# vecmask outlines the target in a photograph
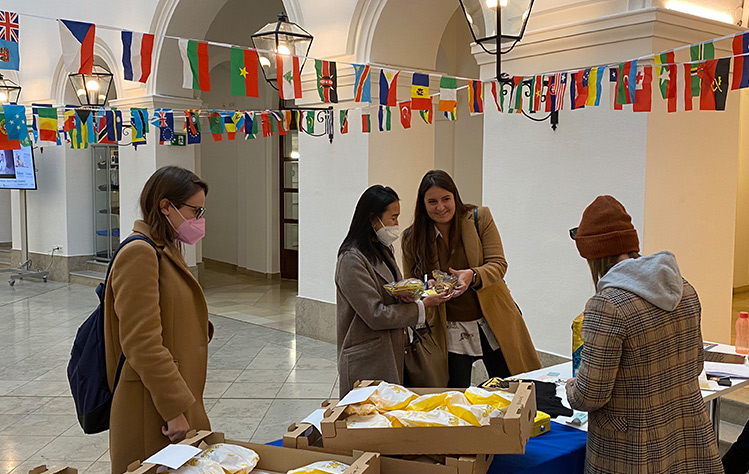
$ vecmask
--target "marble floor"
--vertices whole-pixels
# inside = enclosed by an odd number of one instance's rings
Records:
[[[338,392],[334,345],[296,336],[293,332],[293,302],[296,291],[296,282],[271,282],[255,278],[208,271],[203,282],[213,322],[216,327],[215,336],[209,347],[208,376],[205,394],[206,406],[213,428],[237,439],[265,442],[280,438],[291,423],[297,422],[317,408],[323,400],[336,396]],[[109,473],[108,434],[84,435],[77,423],[65,372],[74,333],[97,303],[93,288],[56,282],[19,281],[12,289],[0,278],[0,473],[24,474],[37,465],[66,465],[77,468],[80,473]]]

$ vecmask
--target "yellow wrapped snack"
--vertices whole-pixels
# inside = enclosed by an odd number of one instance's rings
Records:
[[[417,398],[417,394],[401,386],[385,382],[381,382],[373,394],[369,397],[368,401],[374,404],[379,411],[388,410],[399,410],[405,408],[413,400]]]
[[[395,297],[408,297],[414,299],[419,299],[424,291],[424,282],[415,278],[409,278],[401,281],[384,285],[384,287],[388,292],[390,294]]]
[[[584,313],[582,313],[575,318],[574,319],[572,325],[572,376],[575,377],[581,363],[581,355],[583,348],[583,342],[581,333],[584,316]]]
[[[164,473],[171,474],[225,474],[225,472],[219,463],[213,460],[200,458],[199,455],[190,459],[183,465],[179,468],[175,470],[168,470]]]
[[[300,468],[287,471],[287,474],[343,474],[350,466],[338,461],[319,461]]]
[[[466,426],[470,424],[451,413],[443,407],[426,412],[403,410],[393,410],[384,414],[391,422],[394,427],[439,427]]]
[[[477,387],[470,387],[465,390],[465,396],[472,405],[490,405],[503,411],[510,405],[511,401],[502,394],[502,392],[485,390]]]
[[[357,429],[360,428],[389,428],[393,426],[388,418],[378,413],[368,415],[351,415],[345,418],[347,428]]]
[[[226,474],[247,474],[253,470],[259,461],[259,455],[254,451],[245,447],[236,445],[222,443],[218,443],[210,446],[195,457],[201,460],[215,461],[222,467]]]
[[[377,414],[378,411],[374,404],[365,402],[366,403],[361,403],[350,405],[346,407],[345,412],[348,415],[358,415],[363,416]]]
[[[438,293],[448,292],[448,294],[452,293],[455,285],[457,284],[458,280],[457,276],[452,274],[443,272],[439,270],[433,270],[432,274],[435,279],[435,283],[434,290]]]

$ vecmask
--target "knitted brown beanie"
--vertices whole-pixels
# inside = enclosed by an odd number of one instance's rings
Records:
[[[580,255],[584,258],[590,260],[630,253],[639,251],[639,242],[637,233],[631,221],[631,217],[620,202],[611,196],[606,195],[597,197],[584,211],[575,240]]]

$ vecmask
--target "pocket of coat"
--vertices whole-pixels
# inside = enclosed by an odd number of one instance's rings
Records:
[[[628,431],[628,423],[626,417],[616,416],[612,416],[607,413],[598,411],[600,412],[595,412],[593,418],[598,426],[602,429],[611,431],[624,432]]]
[[[355,354],[361,351],[365,351],[380,344],[381,342],[381,338],[374,339],[368,340],[358,344],[343,349],[342,353],[348,355]]]

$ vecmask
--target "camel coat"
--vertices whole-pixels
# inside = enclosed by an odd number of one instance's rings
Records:
[[[110,422],[110,459],[113,473],[123,473],[132,461],[145,459],[170,443],[160,430],[166,422],[184,413],[192,429],[211,429],[202,400],[207,368],[207,347],[210,333],[207,308],[202,288],[190,272],[181,256],[151,237],[146,222],[136,220],[133,231],[151,238],[161,249],[159,258],[151,245],[143,241],[134,241],[124,246],[113,263],[106,290],[104,311],[106,359],[109,383],[112,387],[120,355],[124,352],[126,359],[113,399]]]
[[[512,375],[539,369],[541,365],[526,326],[503,278],[507,270],[508,265],[504,255],[500,236],[489,209],[485,207],[478,207],[478,217],[480,237],[477,233],[472,212],[467,212],[461,223],[461,235],[467,259],[471,268],[477,272],[477,284],[467,291],[476,291],[483,315],[492,331],[501,349],[509,370]],[[427,321],[432,327],[436,338],[447,352],[446,327],[446,305],[441,305],[436,308],[427,308]],[[407,277],[421,277],[409,274],[413,266],[414,256],[411,248],[404,244],[403,249],[403,263]],[[435,269],[439,268],[436,259],[431,266]],[[437,252],[435,240],[433,254],[436,258]]]
[[[369,379],[402,384],[405,349],[405,327],[417,325],[419,313],[417,304],[404,304],[388,294],[383,285],[393,282],[393,275],[383,260],[374,265],[358,250],[351,249],[343,252],[338,258],[335,275],[337,293],[336,304],[339,383],[341,398],[353,388],[354,381]],[[395,282],[402,278],[394,259],[390,258],[391,265],[396,271]]]

